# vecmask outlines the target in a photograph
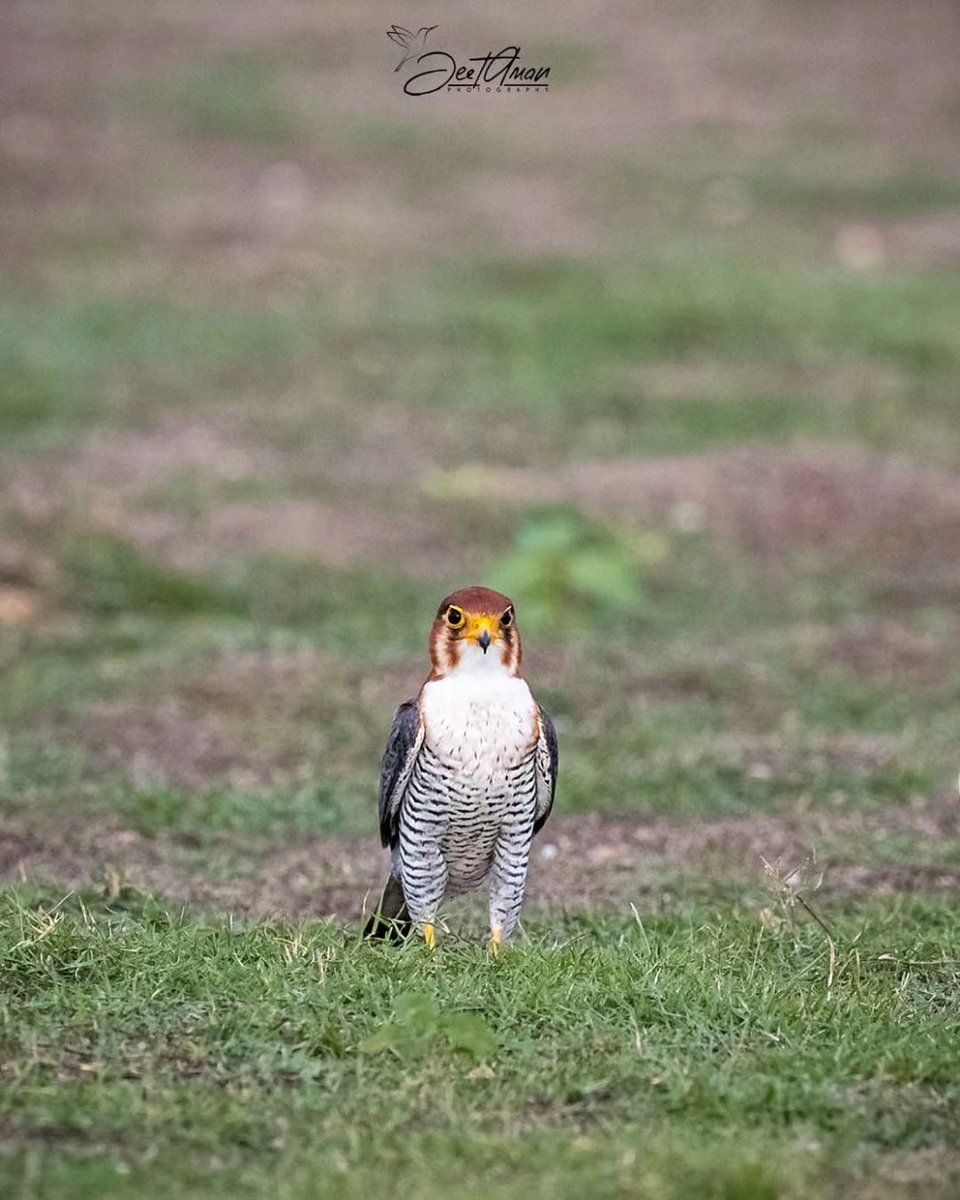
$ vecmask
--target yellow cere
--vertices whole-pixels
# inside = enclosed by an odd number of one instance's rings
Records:
[[[467,622],[466,638],[477,641],[485,631],[489,633],[491,640],[495,640],[499,633],[499,618],[487,616],[470,616]]]

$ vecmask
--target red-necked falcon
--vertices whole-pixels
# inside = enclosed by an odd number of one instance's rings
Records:
[[[431,949],[435,946],[438,911],[444,898],[477,888],[489,877],[490,944],[495,952],[514,930],[522,903],[533,836],[547,820],[554,801],[558,763],[557,740],[552,720],[534,699],[521,673],[521,640],[511,599],[484,587],[468,587],[444,598],[432,626],[429,644],[432,669],[418,696],[397,709],[382,763],[379,794],[380,840],[391,849],[391,871],[377,911],[364,930],[368,937],[404,936],[415,925]]]

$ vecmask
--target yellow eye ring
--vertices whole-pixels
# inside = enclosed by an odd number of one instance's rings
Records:
[[[462,610],[455,606],[451,606],[447,609],[446,616],[449,627],[456,629],[462,627],[465,623],[465,616]]]

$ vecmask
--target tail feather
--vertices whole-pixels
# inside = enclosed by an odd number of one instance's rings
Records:
[[[384,939],[398,942],[407,937],[412,928],[412,922],[406,903],[401,881],[392,874],[385,884],[381,898],[376,910],[369,919],[363,931],[364,938],[373,939]]]

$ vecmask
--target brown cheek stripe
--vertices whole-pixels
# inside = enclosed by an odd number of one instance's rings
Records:
[[[432,666],[431,678],[438,678],[456,666],[459,661],[459,647],[456,641],[449,638],[445,622],[441,617],[434,622],[430,638],[430,655]]]
[[[458,666],[461,658],[461,644],[459,638],[452,636],[443,617],[438,617],[434,622],[431,630],[429,646],[432,668],[430,679],[437,679]],[[503,632],[505,645],[502,656],[502,661],[511,674],[519,676],[522,657],[522,642],[514,623]]]

